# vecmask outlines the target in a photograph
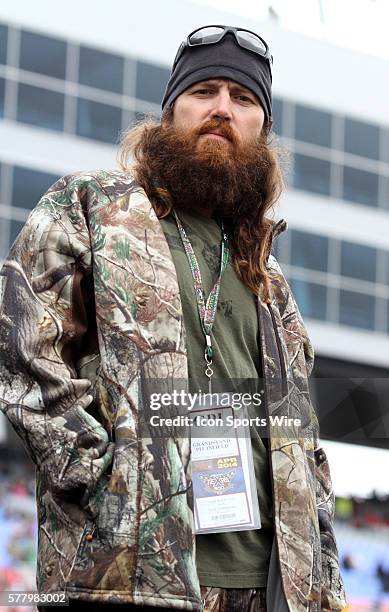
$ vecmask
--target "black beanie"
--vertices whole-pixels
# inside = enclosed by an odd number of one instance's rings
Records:
[[[267,122],[272,122],[272,96],[271,92],[272,78],[269,61],[254,53],[244,49],[237,43],[232,33],[228,32],[220,43],[194,46],[185,48],[182,55],[171,73],[162,102],[162,110],[166,106],[171,106],[175,99],[189,87],[198,82],[214,78],[226,78],[237,82],[251,90],[258,98],[263,108]]]

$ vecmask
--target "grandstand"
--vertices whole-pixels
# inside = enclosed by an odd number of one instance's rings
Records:
[[[35,577],[37,532],[37,523],[34,490],[35,485],[33,469],[28,461],[13,461],[6,464],[4,460],[4,454],[0,454],[0,591],[17,591],[36,590]],[[24,606],[21,610],[27,612],[35,609]],[[12,607],[12,612],[16,612],[19,608]],[[6,606],[3,610],[7,612]]]
[[[342,575],[345,582],[346,592],[353,611],[389,612],[389,558],[388,554],[389,544],[389,527],[373,527],[356,528],[351,525],[337,522],[336,531],[342,568]]]

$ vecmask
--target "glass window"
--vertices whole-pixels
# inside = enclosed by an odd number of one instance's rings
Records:
[[[294,265],[322,271],[327,271],[328,253],[328,238],[317,234],[312,234],[297,230],[291,230],[291,264]]]
[[[136,89],[136,98],[141,100],[160,104],[162,100],[163,96],[170,73],[171,72],[167,69],[157,65],[139,61],[137,64]]]
[[[15,166],[13,170],[12,193],[12,205],[28,209],[32,209],[38,202],[41,197],[47,190],[51,186],[58,180],[59,176],[54,174],[39,171],[24,167]]]
[[[60,93],[29,85],[19,83],[18,90],[17,120],[26,123],[54,130],[63,131],[64,106],[64,95]]]
[[[1,78],[0,79],[0,118],[4,117],[5,95],[5,79]]]
[[[22,69],[54,77],[61,79],[65,79],[66,67],[66,42],[61,40],[27,31],[22,31],[21,36],[20,61],[19,64]]]
[[[7,48],[8,29],[6,25],[0,24],[0,64],[6,64]]]
[[[346,290],[340,290],[339,315],[339,323],[367,329],[374,329],[374,316],[375,300],[374,296]]]
[[[272,105],[273,119],[273,131],[280,136],[283,132],[283,104],[282,100],[276,97],[273,97]]]
[[[359,155],[373,159],[379,159],[379,127],[375,125],[346,118],[345,121],[345,151],[357,155]]]
[[[297,153],[294,156],[294,170],[293,185],[295,188],[309,191],[325,195],[330,195],[330,162]]]
[[[272,247],[271,251],[272,253],[278,261],[283,263],[287,263],[287,255],[288,249],[289,235],[288,237],[289,232],[284,232],[275,237],[272,243]]]
[[[10,229],[10,236],[9,240],[10,246],[12,245],[18,236],[22,229],[25,223],[21,221],[15,220],[11,220]]]
[[[388,210],[389,208],[389,175],[387,176],[381,176],[381,180],[383,184],[382,196],[380,200],[380,206]]]
[[[9,248],[9,232],[10,220],[7,218],[0,217],[0,259],[5,258],[8,252]]]
[[[382,158],[384,162],[385,161],[389,163],[389,129],[382,129],[381,132],[381,137],[383,141],[384,144],[383,149],[383,154]],[[388,193],[389,195],[389,190]]]
[[[370,206],[378,206],[378,175],[374,173],[367,171],[347,166],[343,167],[343,197],[345,200]]]
[[[385,271],[386,283],[389,287],[389,251],[386,251],[385,254]]]
[[[309,107],[297,104],[296,106],[295,127],[295,136],[297,140],[329,147],[331,146],[331,114]]]
[[[343,241],[341,244],[341,275],[359,279],[374,282],[376,281],[376,265],[377,251],[375,248],[364,245]]]
[[[82,84],[118,93],[122,93],[123,87],[123,74],[124,58],[110,53],[87,47],[80,47],[79,82]]]
[[[121,109],[117,107],[92,101],[87,99],[78,99],[77,118],[77,134],[84,137],[94,139],[113,144],[117,143],[119,137],[119,133],[121,129]]]
[[[326,297],[327,289],[325,286],[310,282],[296,279],[291,279],[290,283],[293,294],[302,316],[315,319],[324,320],[326,319]]]
[[[387,302],[387,332],[389,335],[389,299]]]
[[[146,113],[145,113],[137,111],[134,114],[134,122],[137,123],[149,118],[152,119],[156,119],[156,120],[160,119],[160,115],[155,114],[150,112]]]
[[[122,118],[123,124],[125,127],[125,129],[127,129],[134,125],[135,121],[135,114],[134,112],[124,108]]]

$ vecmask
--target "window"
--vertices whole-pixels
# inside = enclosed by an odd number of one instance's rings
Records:
[[[120,56],[87,47],[80,47],[79,82],[82,84],[118,93],[122,93],[123,87],[123,73],[124,59]]]
[[[331,114],[326,112],[320,111],[316,109],[297,104],[296,106],[295,129],[295,136],[297,140],[320,145],[327,147],[331,147]]]
[[[352,278],[374,282],[376,281],[376,265],[377,251],[375,248],[364,245],[344,241],[341,245],[341,274]]]
[[[64,41],[27,31],[22,31],[21,36],[20,61],[19,65],[22,69],[61,79],[65,79],[66,67],[66,44]]]
[[[9,232],[10,220],[7,218],[0,217],[0,259],[5,258],[8,252],[9,248]]]
[[[0,64],[6,64],[7,56],[7,49],[8,29],[6,25],[0,24]]]
[[[161,116],[154,113],[149,112],[145,113],[141,112],[135,112],[134,115],[134,123],[137,123],[142,121],[147,118],[156,119],[158,120],[160,117]]]
[[[275,237],[272,243],[272,247],[271,251],[277,260],[278,261],[283,263],[287,263],[288,254],[287,256],[289,240],[289,232],[283,232]]]
[[[109,143],[117,143],[121,126],[121,109],[110,105],[96,102],[86,99],[79,99],[77,111],[77,134],[84,137],[98,140]]]
[[[273,121],[273,131],[280,136],[283,132],[283,104],[282,100],[276,97],[273,97],[272,105]]]
[[[343,197],[345,200],[374,207],[378,205],[378,175],[374,173],[367,171],[347,166],[343,167]]]
[[[12,205],[27,209],[33,209],[41,197],[60,177],[54,174],[38,171],[25,167],[15,166],[13,170],[12,193]],[[16,221],[12,223],[18,223]]]
[[[384,145],[383,148],[383,154],[382,159],[388,163],[389,163],[389,129],[381,129],[381,137]],[[388,197],[389,195],[389,189],[388,191]]]
[[[291,230],[291,264],[293,265],[325,272],[327,271],[328,254],[328,238],[317,234],[312,234],[296,230]]]
[[[22,229],[25,223],[21,221],[13,220],[11,220],[10,228],[9,245],[11,246],[14,242],[18,236]]]
[[[384,261],[385,281],[387,286],[389,286],[389,251],[384,251]]]
[[[122,123],[125,127],[127,129],[135,124],[135,113],[127,109],[124,109],[123,112],[122,119]]]
[[[295,299],[303,317],[324,320],[326,319],[326,299],[327,289],[325,286],[301,280],[291,279],[290,284]]]
[[[387,332],[389,335],[389,299],[387,302]]]
[[[1,78],[0,79],[0,118],[4,117],[5,99],[5,79]]]
[[[388,209],[389,209],[389,176],[385,176],[381,178],[381,179],[383,183],[383,191],[382,198],[380,203],[383,208]]]
[[[309,191],[325,195],[330,195],[330,162],[307,156],[296,153],[294,156],[294,171],[293,184],[295,188]]]
[[[374,315],[375,299],[373,296],[351,291],[344,290],[340,290],[339,317],[339,323],[367,329],[374,329]]]
[[[345,121],[345,151],[354,154],[377,160],[379,159],[379,127],[375,125],[346,118]]]
[[[18,90],[17,120],[23,122],[33,125],[59,131],[63,131],[64,103],[64,95],[59,93],[33,86],[19,83]]]
[[[136,97],[141,100],[160,104],[171,72],[167,69],[157,65],[139,61],[137,64],[136,91]]]

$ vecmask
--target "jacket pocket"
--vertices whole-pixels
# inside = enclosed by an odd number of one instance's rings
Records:
[[[69,587],[76,589],[93,589],[123,591],[131,591],[134,573],[137,545],[136,534],[137,530],[136,513],[136,507],[138,479],[138,471],[135,467],[136,453],[136,445],[127,442],[116,444],[111,474],[106,474],[100,485],[97,495],[90,500],[90,504],[93,510],[86,526],[83,540],[76,557]]]
[[[66,587],[70,575],[82,541],[88,519],[85,512],[78,505],[66,502],[59,503],[50,493],[46,493],[41,502],[41,518],[39,527],[38,562],[38,589],[44,591],[61,590]]]

